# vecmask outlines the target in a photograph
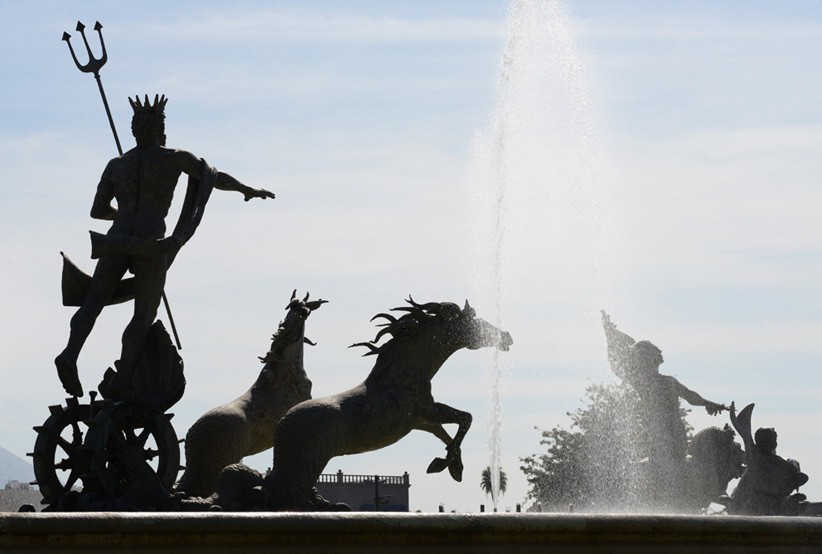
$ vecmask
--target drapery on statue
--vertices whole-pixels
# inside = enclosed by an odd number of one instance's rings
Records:
[[[168,99],[156,96],[152,104],[147,95],[144,102],[129,99],[133,112],[131,128],[137,143],[135,147],[108,163],[99,182],[91,210],[91,218],[113,221],[106,236],[92,232],[92,258],[99,259],[93,276],[78,285],[79,271],[68,262],[64,266],[64,305],[80,305],[70,324],[70,335],[66,347],[55,359],[58,375],[66,392],[73,396],[83,396],[83,390],[78,374],[77,361],[82,348],[104,306],[134,298],[134,315],[123,333],[121,353],[114,382],[110,388],[128,391],[132,370],[156,315],[164,287],[167,270],[180,248],[193,234],[201,218],[212,188],[240,192],[246,198],[274,198],[274,194],[266,190],[248,187],[227,174],[217,171],[189,152],[166,148],[164,108]],[[166,227],[165,221],[178,179],[184,172],[189,178],[188,190],[179,222],[170,236],[165,237]],[[133,282],[121,281],[127,270],[134,274]]]
[[[730,410],[732,423],[744,442],[746,457],[746,469],[732,495],[732,501],[728,508],[729,513],[745,515],[799,515],[799,503],[805,500],[805,495],[798,493],[790,494],[809,480],[808,474],[801,472],[799,463],[794,460],[783,458],[776,454],[777,434],[773,428],[759,428],[752,437],[751,418],[754,404],[750,404],[737,413],[733,403]]]
[[[309,315],[327,301],[321,300],[308,301],[308,293],[302,300],[297,298],[295,290],[286,309],[287,313],[272,338],[271,348],[261,360],[264,364],[257,379],[248,391],[233,401],[208,411],[195,422],[187,433],[185,441],[186,469],[175,490],[188,496],[207,497],[214,493],[220,473],[225,467],[240,461],[244,458],[272,448],[274,430],[281,417],[295,404],[311,398],[311,383],[303,367],[303,345],[313,343],[305,337],[305,322]]]
[[[446,458],[434,458],[428,469],[429,473],[447,469],[457,482],[462,478],[461,443],[473,420],[470,414],[434,401],[430,381],[448,358],[462,348],[475,349],[492,346],[506,352],[513,342],[509,334],[478,318],[467,302],[463,309],[452,303],[417,303],[409,299],[410,305],[394,309],[406,313],[400,318],[383,313],[374,317],[387,320],[373,341],[355,345],[369,348],[367,355],[376,355],[375,365],[365,381],[351,389],[336,395],[302,402],[287,412],[275,430],[273,470],[265,479],[264,489],[267,495],[269,509],[279,510],[304,509],[311,503],[313,487],[329,460],[337,456],[373,451],[395,443],[414,429],[430,432],[446,444]],[[453,439],[442,426],[455,422],[458,427]],[[387,334],[391,339],[381,345],[376,344]]]
[[[687,433],[680,415],[679,398],[683,399],[693,406],[704,406],[709,415],[714,415],[728,408],[724,405],[707,400],[697,393],[687,388],[672,376],[660,374],[659,367],[664,361],[661,350],[648,341],[636,342],[632,337],[618,330],[606,312],[602,311],[602,321],[607,341],[608,358],[612,371],[621,379],[628,382],[636,391],[642,401],[643,410],[640,416],[648,432],[649,446],[649,461],[661,471],[660,477],[670,479],[686,459]]]

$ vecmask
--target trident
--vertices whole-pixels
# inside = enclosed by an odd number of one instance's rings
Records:
[[[119,155],[123,156],[123,152],[111,113],[100,77],[100,70],[105,64],[107,60],[107,53],[101,30],[103,26],[98,20],[93,28],[98,34],[102,50],[101,58],[95,58],[92,52],[84,31],[86,26],[78,20],[76,27],[76,31],[80,32],[90,60],[84,65],[79,62],[70,41],[71,36],[67,32],[63,33],[62,38],[67,44],[74,62],[80,71],[86,73],[93,73],[96,80]],[[163,290],[162,299],[172,330],[177,348],[181,351],[182,347],[176,327],[165,292]]]

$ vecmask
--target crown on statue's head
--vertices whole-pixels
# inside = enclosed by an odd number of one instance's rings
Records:
[[[145,95],[145,100],[141,103],[139,95],[136,95],[133,101],[129,96],[129,101],[135,115],[140,114],[146,114],[163,115],[165,106],[168,100],[165,96],[155,95],[154,102],[150,103],[148,95]]]

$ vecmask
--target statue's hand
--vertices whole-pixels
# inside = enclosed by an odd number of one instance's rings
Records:
[[[727,406],[723,404],[717,404],[712,402],[708,402],[705,406],[706,410],[709,415],[716,415],[724,410],[728,410]]]
[[[268,198],[275,199],[275,194],[265,189],[255,189],[250,187],[243,191],[245,201],[248,201],[252,198],[259,198],[264,199]]]

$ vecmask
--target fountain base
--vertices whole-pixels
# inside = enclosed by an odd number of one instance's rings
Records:
[[[27,552],[74,552],[115,551],[119,553],[168,552],[273,552],[284,553],[329,552],[437,552],[528,553],[561,551],[566,553],[697,552],[704,554],[715,552],[822,552],[822,518],[797,517],[565,514],[414,514],[378,513],[7,513],[0,515],[0,550]]]

